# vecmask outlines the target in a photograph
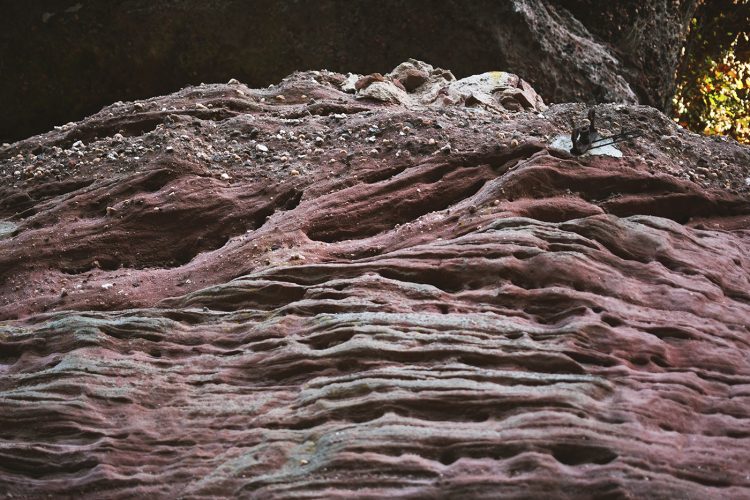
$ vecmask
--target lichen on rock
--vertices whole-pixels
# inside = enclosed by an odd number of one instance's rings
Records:
[[[401,105],[414,111],[422,106],[433,107],[443,105],[450,107],[457,104],[488,107],[497,111],[546,110],[544,102],[529,84],[517,76],[506,72],[496,71],[471,76],[457,80],[450,71],[434,67],[421,61],[412,59],[399,65],[391,72],[384,76],[378,73],[370,75],[350,75],[341,85],[341,89],[355,94],[360,99],[367,99]]]

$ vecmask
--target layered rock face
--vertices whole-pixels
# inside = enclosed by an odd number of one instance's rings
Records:
[[[113,105],[84,120],[0,149],[0,491],[9,497],[150,498],[240,497],[245,498],[744,498],[750,494],[750,151],[733,142],[687,133],[651,107],[597,105],[602,134],[636,127],[643,136],[616,146],[620,155],[574,155],[552,146],[585,116],[583,105],[546,105],[526,82],[505,72],[465,78],[410,60],[387,75],[346,75],[326,71],[297,73],[269,88],[254,90],[238,82],[190,87],[169,96]]]

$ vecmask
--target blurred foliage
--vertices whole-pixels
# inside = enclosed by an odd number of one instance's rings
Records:
[[[674,119],[684,127],[700,133],[730,135],[742,143],[750,144],[750,33],[750,0],[703,0],[698,7],[690,25],[690,30],[677,77],[677,88],[673,103]]]

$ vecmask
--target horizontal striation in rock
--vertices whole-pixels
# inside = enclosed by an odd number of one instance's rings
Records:
[[[606,120],[638,122],[646,135],[623,147],[624,157],[574,156],[549,144],[579,109],[569,105],[520,110],[471,101],[384,103],[343,92],[344,74],[296,74],[275,88],[256,91],[232,84],[190,88],[135,108],[107,109],[68,130],[55,131],[13,145],[0,156],[0,173],[8,181],[0,194],[0,364],[0,491],[14,497],[159,498],[241,497],[254,498],[536,498],[744,498],[750,494],[750,205],[744,180],[750,157],[747,148],[685,133],[653,110],[640,107],[599,106]],[[36,161],[55,162],[55,145],[78,162],[75,168],[35,176]],[[693,168],[703,157],[724,165],[721,177],[705,176]],[[149,111],[158,125],[127,126]]]

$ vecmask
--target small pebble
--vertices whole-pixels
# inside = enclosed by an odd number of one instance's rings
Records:
[[[257,150],[263,152],[268,152],[269,150],[269,149],[266,145],[262,144],[257,144],[256,147]]]

